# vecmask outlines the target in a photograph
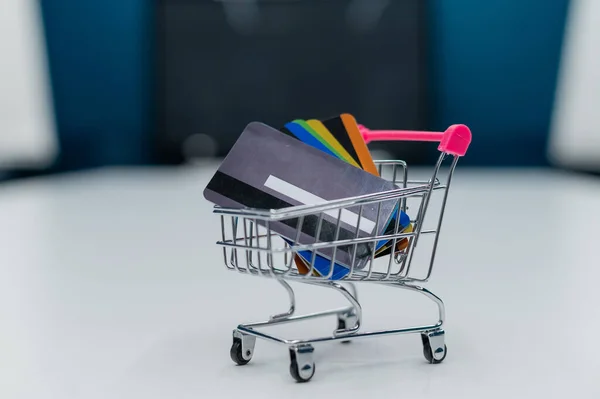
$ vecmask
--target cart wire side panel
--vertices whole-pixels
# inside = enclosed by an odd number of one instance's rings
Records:
[[[407,163],[397,160],[376,162],[380,176],[392,182],[397,188],[389,191],[330,201],[314,205],[300,205],[277,210],[214,208],[221,221],[221,240],[216,243],[222,248],[224,265],[231,271],[274,279],[286,289],[289,297],[289,308],[287,312],[270,316],[268,320],[238,325],[233,332],[233,342],[230,352],[232,360],[239,365],[246,365],[253,357],[256,338],[287,345],[290,355],[290,375],[299,382],[309,381],[316,371],[313,358],[314,344],[331,341],[347,342],[353,339],[399,334],[417,333],[421,335],[424,356],[429,363],[440,363],[445,359],[447,351],[443,326],[445,319],[445,305],[439,297],[419,285],[428,281],[432,274],[438,242],[452,177],[460,157],[465,155],[471,140],[471,131],[465,125],[453,125],[444,132],[387,131],[372,131],[360,125],[364,141],[424,141],[439,142],[440,155],[429,178],[424,180],[409,180]],[[356,282],[378,283],[420,293],[433,301],[438,307],[438,320],[427,325],[375,331],[362,331],[362,308],[357,296]],[[359,225],[353,237],[340,239],[339,232],[343,214],[356,213],[360,222],[363,208],[375,206],[380,211],[382,204],[394,201],[399,210],[412,216],[410,228],[400,226],[396,217],[394,228],[378,236],[376,227],[371,235],[359,234]],[[346,298],[349,303],[348,307],[301,315],[295,315],[296,304],[295,295],[290,280],[333,289]],[[299,232],[306,217],[317,221],[315,237],[319,237],[324,215],[337,215],[336,229],[333,240],[300,245],[296,240],[285,239],[270,229],[270,223],[277,222],[295,223]],[[331,335],[304,339],[290,339],[267,334],[264,329],[271,326],[326,316],[337,317],[337,326]],[[378,243],[390,241],[392,250],[386,256],[376,256],[376,251],[371,251],[364,267],[354,268],[357,247],[367,245],[374,249]],[[337,267],[334,254],[341,248],[351,251],[352,262],[342,278],[332,279]],[[328,249],[333,254],[325,271],[321,264],[318,273],[315,267],[318,253]],[[413,262],[418,248],[427,254],[423,262]],[[440,205],[435,209],[429,209],[435,196]],[[301,262],[298,253],[313,254]]]

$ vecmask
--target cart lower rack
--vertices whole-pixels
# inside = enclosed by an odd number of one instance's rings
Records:
[[[471,141],[471,133],[465,125],[453,125],[444,132],[371,131],[361,126],[361,132],[366,141],[389,140],[438,141],[441,153],[429,180],[409,180],[407,164],[402,161],[377,161],[380,176],[387,178],[399,188],[394,190],[333,201],[317,205],[297,206],[276,210],[235,209],[215,207],[214,213],[220,215],[222,238],[216,243],[222,247],[225,266],[232,271],[275,279],[285,288],[289,296],[289,311],[271,316],[268,320],[238,325],[233,332],[233,342],[230,352],[232,360],[239,365],[245,365],[253,358],[256,338],[286,345],[290,350],[290,375],[299,382],[309,381],[316,371],[313,358],[314,344],[331,341],[347,342],[351,340],[389,335],[417,333],[421,335],[424,357],[430,363],[440,363],[445,359],[447,352],[443,327],[445,319],[444,303],[439,297],[419,285],[427,281],[431,275],[451,180],[459,158],[465,154]],[[370,282],[420,293],[434,302],[438,309],[438,320],[427,325],[375,331],[362,331],[362,309],[358,299],[356,282]],[[380,210],[383,203],[393,201],[404,212],[416,209],[416,217],[411,220],[411,228],[403,228],[397,223],[391,234],[359,236],[357,228],[355,237],[340,239],[338,235],[342,212],[358,209],[359,221],[364,207],[375,206]],[[299,231],[305,217],[317,218],[317,238],[324,214],[337,214],[335,239],[327,242],[318,241],[309,245],[297,245],[284,240],[270,229],[269,222],[284,221],[296,223]],[[350,302],[348,307],[295,316],[296,303],[294,292],[288,281],[295,281],[336,290]],[[337,319],[337,327],[331,335],[304,339],[288,339],[267,334],[266,327],[332,315]],[[377,257],[373,250],[365,267],[355,270],[353,261],[347,274],[338,280],[333,280],[336,250],[343,247],[352,249],[355,258],[357,245],[367,244],[374,245],[383,241],[390,241],[392,250],[385,256]],[[426,235],[433,239],[426,264],[420,268],[412,263],[416,248]],[[315,270],[316,252],[332,248],[334,255],[326,272]],[[438,194],[442,200],[431,229],[424,226],[431,199]],[[313,254],[310,261],[299,262],[299,251],[309,251]],[[445,159],[450,159],[449,168],[443,168]]]

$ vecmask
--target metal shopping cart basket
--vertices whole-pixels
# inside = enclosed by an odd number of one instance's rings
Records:
[[[428,281],[431,275],[447,198],[453,173],[460,157],[465,155],[471,140],[471,133],[465,125],[453,125],[444,132],[384,131],[370,131],[361,125],[360,129],[365,141],[385,140],[437,141],[441,152],[430,178],[425,180],[409,180],[407,164],[402,161],[377,161],[380,176],[392,181],[398,188],[390,191],[337,200],[315,205],[294,206],[276,210],[238,209],[215,207],[214,212],[220,216],[222,239],[216,243],[222,247],[225,266],[232,271],[275,279],[288,291],[290,305],[287,312],[271,316],[268,320],[238,325],[233,332],[233,342],[230,352],[232,360],[239,365],[246,365],[253,357],[256,337],[288,346],[290,355],[290,373],[297,382],[307,382],[314,376],[313,344],[330,341],[338,341],[387,335],[417,333],[421,334],[424,356],[429,363],[441,363],[447,354],[443,327],[445,316],[444,303],[439,297],[417,284]],[[335,233],[335,240],[327,242],[318,241],[309,245],[300,245],[283,239],[269,228],[269,222],[292,220],[299,231],[305,217],[318,218],[316,238],[325,214],[337,214],[337,231],[339,229],[342,212],[348,208],[359,209],[358,215],[362,214],[363,207],[375,204],[380,209],[383,202],[393,200],[403,212],[414,213],[415,218],[411,220],[412,229],[401,229],[397,223],[391,234],[381,235],[359,236],[357,227],[355,237],[341,239]],[[362,311],[354,282],[369,282],[383,284],[423,294],[437,305],[439,316],[437,322],[428,325],[366,332],[362,331]],[[372,251],[366,265],[356,270],[352,262],[349,272],[341,279],[333,280],[335,254],[331,260],[328,272],[315,273],[315,254],[327,248],[335,250],[341,246],[353,246],[355,255],[357,246],[365,243],[373,245],[382,240],[391,240],[393,249],[383,258],[375,259],[375,251]],[[287,281],[295,281],[330,288],[342,294],[350,303],[349,307],[295,316],[295,293]],[[324,316],[337,316],[337,327],[331,335],[308,339],[287,339],[268,334],[262,328]],[[421,269],[412,265],[413,257],[422,237],[427,235],[433,237],[432,244],[426,247],[430,253]],[[441,200],[441,207],[432,228],[426,228],[424,224],[431,198],[439,193]],[[313,255],[302,263],[298,259],[299,251],[310,251]],[[450,158],[449,167],[443,162]]]

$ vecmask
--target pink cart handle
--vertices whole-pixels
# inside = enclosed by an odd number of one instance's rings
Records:
[[[403,130],[371,130],[360,124],[359,129],[366,143],[373,141],[416,141],[439,142],[438,150],[453,155],[464,156],[468,149],[472,136],[470,129],[466,125],[457,124],[451,126],[444,132],[413,131]]]

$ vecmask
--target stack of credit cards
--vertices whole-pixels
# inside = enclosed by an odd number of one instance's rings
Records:
[[[204,194],[206,199],[220,206],[244,208],[279,209],[296,205],[315,205],[338,199],[392,190],[396,188],[392,183],[381,178],[358,128],[358,124],[352,115],[344,114],[325,120],[295,120],[278,129],[256,122],[249,123],[205,189]],[[378,212],[378,203],[363,206],[361,214],[358,206],[341,210],[338,240],[395,233],[396,224],[401,232],[411,230],[410,218],[398,208],[396,200],[383,201]],[[337,210],[323,212],[320,230],[318,226],[319,215],[305,216],[298,232],[298,219],[287,219],[269,223],[270,229],[283,237],[290,245],[297,244],[302,245],[335,240],[338,214]],[[362,269],[375,251],[375,257],[391,254],[393,242],[389,241],[340,246],[335,251],[335,262],[331,279],[339,279],[348,274],[353,263],[355,269]],[[329,275],[334,248],[324,248],[314,254],[314,275]],[[294,261],[299,272],[305,274],[309,272],[313,256],[312,251],[298,251]],[[395,251],[402,251],[407,247],[408,239],[397,240]]]

